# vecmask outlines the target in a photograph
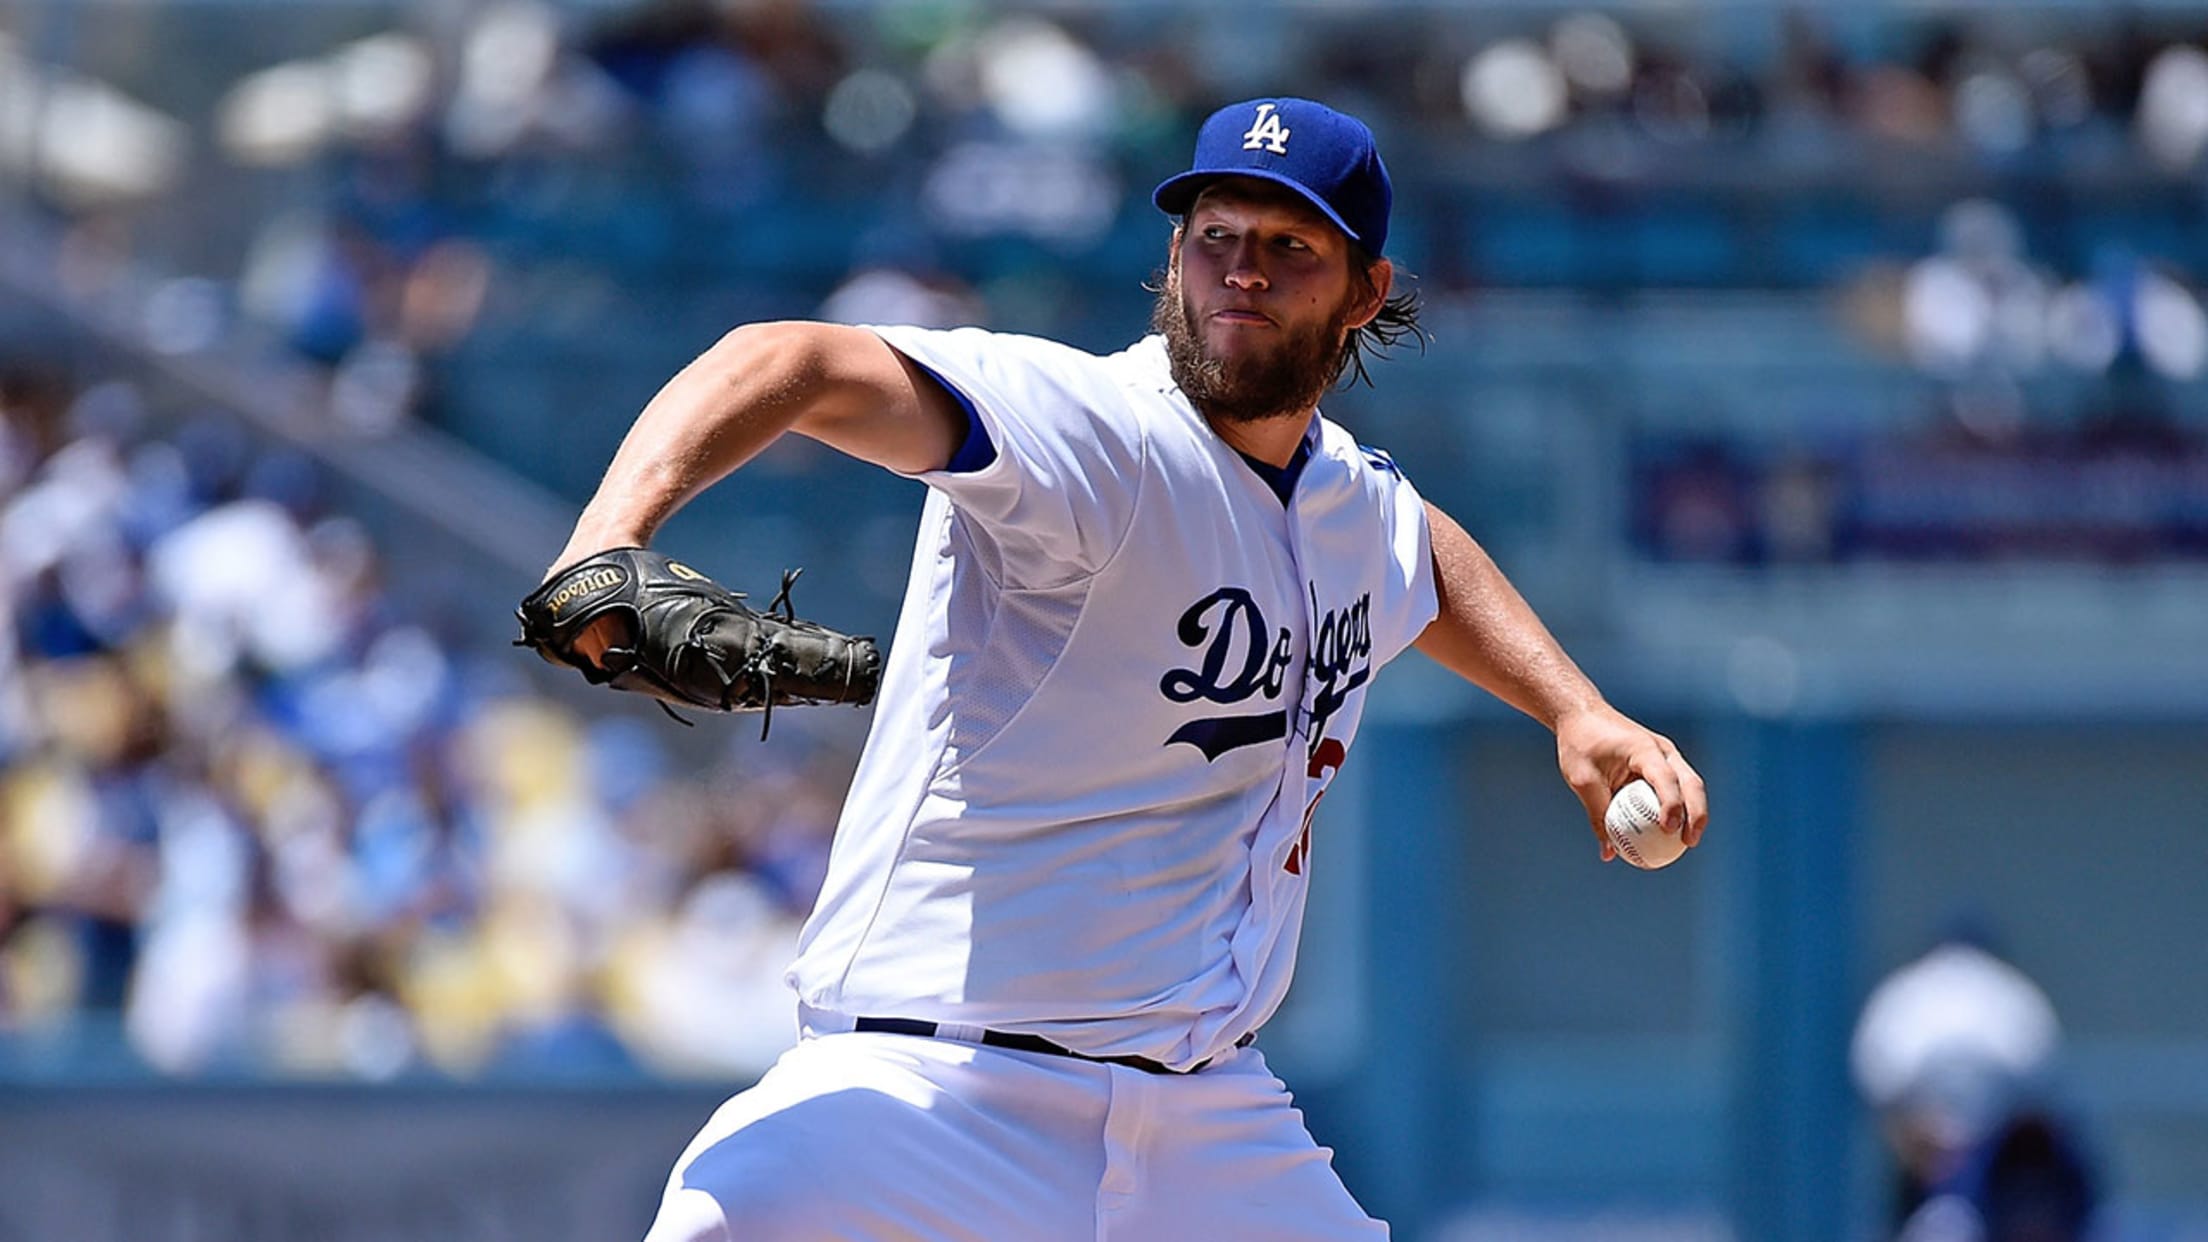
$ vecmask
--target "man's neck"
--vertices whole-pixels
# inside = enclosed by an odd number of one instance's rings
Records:
[[[1313,411],[1308,409],[1296,414],[1280,415],[1255,421],[1224,420],[1205,413],[1206,421],[1228,445],[1244,455],[1277,468],[1288,467],[1310,426]]]

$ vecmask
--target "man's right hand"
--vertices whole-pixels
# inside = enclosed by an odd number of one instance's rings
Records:
[[[633,645],[634,637],[623,617],[609,614],[598,618],[576,635],[572,645],[574,651],[602,670],[605,666],[603,657],[608,648]]]
[[[648,543],[647,537],[613,528],[586,509],[567,543],[539,582],[549,581],[575,563],[607,549],[629,546],[643,547]],[[624,617],[608,614],[598,618],[576,635],[570,649],[603,671],[605,667],[603,656],[609,648],[632,646],[636,637]]]

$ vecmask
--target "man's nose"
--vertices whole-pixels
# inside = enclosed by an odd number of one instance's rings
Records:
[[[1238,289],[1248,290],[1268,288],[1268,280],[1258,263],[1256,250],[1252,245],[1244,244],[1239,246],[1230,258],[1225,275],[1225,282]]]

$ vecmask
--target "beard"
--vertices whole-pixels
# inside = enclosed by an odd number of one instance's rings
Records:
[[[1173,379],[1199,412],[1225,422],[1245,423],[1303,414],[1338,380],[1344,368],[1348,309],[1344,307],[1323,324],[1283,328],[1276,346],[1230,359],[1212,353],[1202,339],[1183,294],[1178,263],[1170,266],[1154,300],[1150,328],[1164,337]]]

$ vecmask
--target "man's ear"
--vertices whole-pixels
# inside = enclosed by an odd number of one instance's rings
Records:
[[[1361,328],[1375,319],[1385,305],[1392,289],[1394,269],[1391,261],[1384,257],[1374,260],[1367,270],[1365,283],[1355,289],[1356,296],[1347,320],[1347,327]]]

